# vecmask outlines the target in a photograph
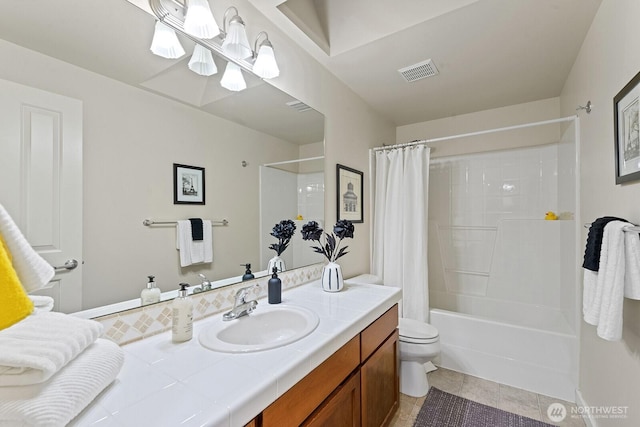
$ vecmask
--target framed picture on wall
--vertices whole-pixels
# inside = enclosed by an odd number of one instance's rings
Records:
[[[363,172],[347,167],[343,165],[337,164],[337,220],[345,219],[355,223],[363,223]]]
[[[639,130],[640,120],[639,111],[640,101],[640,72],[633,77],[633,78],[614,98],[614,131],[616,184],[632,181],[640,180],[640,135]]]
[[[205,204],[205,169],[201,167],[191,166],[173,163],[173,168],[174,204]]]

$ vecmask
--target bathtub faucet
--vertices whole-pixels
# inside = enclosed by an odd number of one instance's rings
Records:
[[[256,300],[252,300],[248,301],[246,299],[249,291],[258,284],[256,284],[238,290],[235,296],[235,300],[233,308],[228,312],[223,314],[223,321],[228,321],[239,318],[248,314],[255,310],[258,303]]]

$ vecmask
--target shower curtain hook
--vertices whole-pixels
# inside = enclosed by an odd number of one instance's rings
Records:
[[[592,109],[593,104],[592,104],[590,100],[589,100],[586,105],[587,106],[580,106],[580,104],[576,110],[577,111],[582,110],[586,110],[587,114],[590,114]]]

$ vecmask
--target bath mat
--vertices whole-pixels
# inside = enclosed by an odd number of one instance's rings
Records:
[[[415,421],[414,427],[553,427],[552,425],[482,404],[444,392],[434,387],[431,387]]]

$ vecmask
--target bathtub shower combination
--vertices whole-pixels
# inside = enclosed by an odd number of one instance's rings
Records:
[[[431,159],[429,190],[429,242],[428,253],[429,271],[430,323],[440,331],[441,347],[440,366],[574,402],[577,379],[578,347],[576,328],[578,323],[577,294],[578,237],[576,202],[578,191],[576,178],[578,137],[577,117],[521,126],[528,139],[538,133],[544,145]],[[560,221],[544,221],[546,211],[562,213]],[[495,133],[496,138],[518,138],[517,130]]]

